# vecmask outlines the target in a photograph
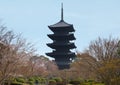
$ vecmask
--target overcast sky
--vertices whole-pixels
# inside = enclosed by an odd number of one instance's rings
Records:
[[[45,55],[46,51],[47,52],[53,51],[48,47],[46,46],[46,42],[47,43],[53,42],[47,37],[47,34],[51,34],[52,32],[49,30],[48,25],[51,25],[57,23],[60,19],[61,5],[62,1],[64,5],[64,19],[66,22],[74,25],[74,29],[76,30],[75,35],[76,39],[75,43],[77,47],[77,51],[78,50],[81,52],[86,48],[88,47],[89,43],[93,40],[97,39],[99,36],[103,38],[108,38],[111,34],[111,36],[120,38],[120,0],[0,0],[0,19],[2,19],[2,23],[4,23],[11,31],[11,29],[16,33],[22,33],[23,35],[29,42],[34,43],[38,51],[36,52],[39,53],[41,55]]]

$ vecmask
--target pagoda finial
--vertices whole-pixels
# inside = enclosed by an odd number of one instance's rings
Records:
[[[63,3],[61,3],[61,21],[63,21]]]

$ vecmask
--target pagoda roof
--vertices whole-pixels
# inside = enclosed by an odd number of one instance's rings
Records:
[[[47,53],[45,54],[54,58],[57,58],[62,57],[60,58],[65,57],[63,58],[68,57],[72,57],[70,58],[75,57],[75,53],[73,52],[64,53],[63,51],[62,53],[56,52],[50,52],[52,53]]]
[[[49,26],[47,26],[51,28],[62,27],[73,27],[73,25],[71,24],[69,24],[63,20],[61,20],[57,23]]]
[[[49,35],[47,36],[53,40],[66,40],[64,39],[71,40],[75,40],[76,39],[73,34],[61,34],[63,35],[59,34],[47,34]]]
[[[73,43],[48,43],[47,45],[52,48],[55,49],[59,48],[62,49],[60,48],[66,49],[64,48],[71,49],[76,48],[75,44]]]

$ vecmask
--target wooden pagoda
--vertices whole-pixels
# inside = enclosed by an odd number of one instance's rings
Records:
[[[49,28],[53,33],[54,34],[48,34],[48,37],[53,40],[53,43],[48,43],[47,46],[53,49],[53,52],[49,53],[46,53],[46,55],[51,57],[56,59],[55,60],[55,61],[57,65],[60,70],[64,69],[68,69],[70,68],[70,64],[75,57],[75,53],[70,50],[76,48],[75,44],[73,43],[75,42],[70,42],[76,39],[74,36],[73,32],[75,32],[75,31],[72,24],[70,24],[66,23],[63,19],[63,6],[62,4],[61,13],[61,19],[58,23],[48,26]]]

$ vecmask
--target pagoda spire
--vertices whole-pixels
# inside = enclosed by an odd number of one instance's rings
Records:
[[[63,3],[61,3],[61,21],[63,21]]]

